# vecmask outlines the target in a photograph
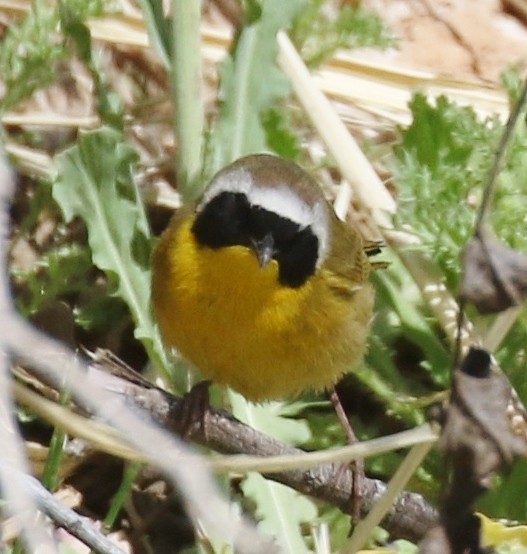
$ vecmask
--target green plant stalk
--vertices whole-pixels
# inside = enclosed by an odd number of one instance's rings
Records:
[[[66,433],[56,428],[55,429],[50,442],[49,453],[44,470],[42,481],[45,487],[52,491],[57,490],[58,480],[58,473],[67,439]]]
[[[49,451],[42,477],[42,484],[51,491],[56,490],[58,483],[58,476],[59,470],[67,440],[67,436],[65,432],[55,426],[50,442]],[[59,403],[61,406],[65,406],[69,402],[70,396],[69,392],[63,389],[60,394]]]
[[[228,162],[230,163],[243,155],[246,141],[247,141],[249,114],[251,110],[251,104],[254,100],[250,97],[249,87],[251,75],[251,67],[256,59],[256,50],[258,45],[257,36],[257,29],[254,25],[245,28],[238,47],[238,66],[239,70],[235,73],[235,89],[239,94],[235,105],[233,133],[231,145],[229,151]]]
[[[204,119],[204,113],[201,82],[202,78],[201,65],[200,19],[201,15],[201,2],[197,0],[172,0],[172,37],[171,82],[174,108],[174,131],[177,143],[176,171],[179,189],[184,199],[189,200],[195,196],[195,186],[201,170],[202,162]]]
[[[123,477],[118,490],[114,496],[107,514],[104,520],[105,528],[112,529],[119,514],[124,504],[128,498],[132,487],[136,479],[141,468],[141,463],[130,463],[125,466]]]

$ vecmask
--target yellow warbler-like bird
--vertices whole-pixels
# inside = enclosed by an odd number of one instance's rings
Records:
[[[364,353],[372,313],[374,296],[368,277],[371,268],[360,231],[338,219],[315,180],[294,163],[271,155],[251,155],[237,161],[219,172],[213,179],[196,205],[178,212],[160,239],[154,253],[152,290],[154,311],[166,345],[175,348],[209,379],[232,388],[252,401],[263,401],[297,395],[304,390],[331,387]]]

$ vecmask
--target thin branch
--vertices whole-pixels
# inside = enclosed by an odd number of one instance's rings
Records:
[[[489,181],[484,191],[475,226],[475,234],[477,235],[480,231],[481,227],[484,223],[489,210],[496,186],[497,178],[501,171],[505,156],[518,120],[527,100],[527,79],[523,85],[520,95],[514,107],[509,116],[499,143],[489,179]]]
[[[40,510],[58,525],[99,553],[104,554],[124,554],[123,550],[113,543],[98,530],[88,518],[82,517],[57,499],[35,478],[20,471],[8,466],[4,463],[0,463],[0,467],[2,472],[21,483],[22,487],[36,502]]]
[[[277,456],[295,456],[300,459],[304,452],[285,444],[238,421],[229,413],[223,410],[208,408],[201,419],[184,430],[188,439],[224,454],[245,454],[262,457]],[[341,463],[331,463],[308,469],[297,469],[285,471],[269,473],[265,476],[286,485],[302,493],[335,505],[345,513],[350,513],[351,507],[350,498],[352,482],[352,470],[342,471]],[[180,432],[181,423],[182,399],[148,384],[134,383],[107,373],[91,366],[90,377],[102,388],[109,390],[148,411],[150,416],[167,428],[176,433]],[[418,493],[404,492],[397,497],[392,510],[384,519],[383,525],[392,535],[414,541],[419,540],[430,526],[435,524],[437,513]],[[363,514],[368,513],[386,490],[386,484],[379,480],[366,478],[363,493]],[[433,440],[424,428],[422,442]]]
[[[346,446],[311,452],[303,452],[299,455],[252,456],[247,454],[216,455],[206,459],[206,466],[218,473],[244,473],[255,471],[268,474],[300,469],[308,469],[330,463],[348,463],[355,460],[375,456],[425,443],[432,444],[436,442],[438,435],[427,423],[422,426]],[[26,406],[34,413],[69,435],[88,441],[93,448],[131,462],[147,462],[146,457],[121,438],[114,428],[101,422],[72,412],[71,408],[60,405],[34,392],[17,381],[14,385],[15,398],[18,402]],[[159,415],[159,420],[166,423],[164,414],[169,410],[168,404],[178,405],[182,399],[174,397],[163,391],[148,386],[146,390],[139,385],[131,385],[131,391],[126,380],[108,374],[103,370],[93,368],[90,373],[95,372],[95,381],[101,386],[120,396],[133,398],[139,394],[138,404],[150,413]]]
[[[3,508],[10,515],[16,515],[20,517],[23,531],[23,537],[26,545],[31,552],[36,552],[39,546],[47,552],[56,552],[55,545],[46,532],[43,522],[37,518],[37,509],[32,498],[23,487],[19,477],[14,478],[0,468],[0,486],[3,498],[6,502]],[[0,336],[0,443],[2,447],[2,459],[28,473],[30,469],[20,440],[17,434],[17,425],[13,414],[15,413],[11,394],[10,376],[9,371],[10,362],[9,358],[10,346],[7,335],[3,333]],[[13,308],[7,280],[6,262],[7,260],[10,201],[15,189],[15,180],[7,164],[3,151],[0,151],[0,311],[3,323],[7,321]]]

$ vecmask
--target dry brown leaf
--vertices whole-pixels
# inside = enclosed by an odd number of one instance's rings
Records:
[[[515,458],[527,455],[527,443],[524,437],[517,434],[511,424],[509,413],[513,394],[511,385],[505,375],[493,369],[491,356],[486,350],[471,348],[460,369],[455,371],[450,403],[443,415],[443,429],[439,445],[444,454],[449,477],[440,512],[440,525],[429,531],[420,545],[420,554],[482,554],[487,551],[480,546],[479,534],[480,524],[474,513],[474,501],[491,486],[493,478],[497,473],[509,471]]]
[[[463,273],[460,296],[465,301],[474,304],[480,313],[486,314],[499,312],[522,303],[527,296],[527,255],[509,248],[493,237],[488,230],[480,230],[474,238],[467,244],[462,255]]]

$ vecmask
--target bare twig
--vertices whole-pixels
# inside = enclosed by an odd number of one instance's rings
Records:
[[[498,176],[501,171],[509,144],[517,122],[527,100],[527,79],[523,85],[520,95],[514,107],[511,111],[499,143],[489,179],[489,181],[485,188],[475,227],[475,234],[479,233],[486,220],[486,215],[488,214],[494,193]]]
[[[289,446],[240,422],[227,412],[209,407],[205,412],[202,421],[191,426],[187,431],[189,439],[225,454],[235,454],[242,453],[262,457],[262,463],[268,456],[296,456],[300,459],[303,451]],[[277,471],[275,467],[267,476],[298,491],[334,505],[346,513],[350,513],[351,506],[349,501],[352,483],[352,473],[349,469],[341,473],[340,463],[326,464],[307,470],[298,468],[286,471]],[[100,383],[104,383],[104,387],[146,409],[153,418],[175,432],[179,432],[180,423],[181,399],[152,386],[146,389],[144,384],[130,382],[118,377],[112,376],[99,369],[92,367],[90,371],[91,378]],[[419,494],[403,492],[396,499],[392,509],[385,517],[383,525],[392,535],[416,541],[436,521],[436,513]],[[362,507],[363,515],[369,512],[386,490],[386,484],[378,480],[365,478]],[[422,441],[430,443],[433,439],[424,429]]]
[[[9,361],[10,344],[8,334],[3,332],[0,336],[0,443],[2,447],[2,458],[23,471],[29,472],[29,466],[16,432],[17,427],[13,416],[14,412],[10,386]],[[0,469],[0,484],[3,496],[6,501],[5,508],[6,512],[11,515],[20,515],[25,532],[23,536],[30,551],[36,552],[38,547],[45,547],[47,552],[55,552],[56,548],[47,534],[41,521],[37,519],[37,512],[35,504],[31,496],[21,485],[20,477],[7,474]],[[6,268],[9,221],[9,204],[15,188],[14,178],[7,164],[4,154],[0,150],[0,310],[3,322],[8,325],[9,317],[13,309],[8,285]]]
[[[20,483],[22,488],[34,499],[40,510],[56,523],[59,526],[63,528],[96,551],[103,554],[124,554],[124,551],[113,543],[99,531],[95,527],[89,519],[80,516],[53,496],[37,479],[20,471],[8,466],[4,463],[0,463],[1,472]]]
[[[280,442],[240,422],[223,410],[208,408],[205,412],[202,422],[198,422],[186,429],[186,436],[193,441],[228,455],[212,457],[204,462],[216,472],[232,471],[237,472],[258,471],[273,479],[299,491],[332,504],[349,513],[351,480],[349,472],[340,473],[342,463],[416,445],[432,445],[436,439],[436,435],[427,424],[411,430],[345,447],[318,452],[307,453]],[[110,374],[98,364],[90,366],[89,378],[98,389],[109,391],[116,397],[114,401],[124,398],[134,405],[146,410],[151,417],[175,433],[181,426],[181,409],[182,399],[142,381],[140,377],[134,378]],[[34,412],[75,436],[79,436],[91,442],[95,448],[133,460],[145,460],[144,456],[121,441],[111,427],[70,414],[67,422],[57,412],[67,410],[17,384],[16,389],[17,399],[31,408]],[[435,512],[419,494],[401,493],[396,499],[392,511],[386,516],[385,527],[395,536],[417,540],[435,520]],[[387,487],[382,481],[365,478],[364,514],[374,506]],[[178,460],[182,463],[188,463],[183,454]]]
[[[347,446],[320,451],[303,452],[299,455],[275,455],[263,457],[258,455],[238,454],[216,455],[206,460],[207,466],[217,473],[243,473],[254,471],[270,474],[284,472],[289,470],[308,469],[331,463],[344,463],[422,444],[436,442],[437,434],[427,423],[419,427]],[[141,452],[127,444],[113,428],[103,423],[75,413],[69,408],[47,399],[19,383],[15,383],[14,390],[16,400],[30,409],[34,413],[69,435],[85,440],[95,449],[132,462],[147,462],[146,457]],[[137,403],[166,426],[171,423],[166,419],[171,405],[177,405],[182,401],[159,389],[149,387],[145,390],[139,383],[131,384],[124,379],[107,374],[104,370],[100,370],[93,368],[96,384],[118,395],[127,398],[137,398]],[[242,444],[245,440],[246,429],[252,431],[251,427],[239,428],[240,452],[243,452]]]

